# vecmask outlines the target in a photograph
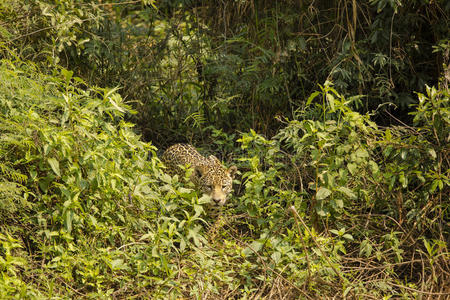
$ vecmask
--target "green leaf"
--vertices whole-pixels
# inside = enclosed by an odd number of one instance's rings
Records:
[[[387,146],[384,150],[383,153],[386,158],[389,157],[389,156],[393,150],[393,147],[391,145]]]
[[[243,250],[243,254],[245,254],[247,256],[251,255],[260,250],[262,249],[263,243],[259,241],[253,241],[249,247],[248,247]]]
[[[121,99],[118,97],[111,97],[110,99],[109,97],[109,102],[120,112],[124,113],[126,111],[123,108],[118,105],[114,99],[119,100]]]
[[[198,203],[201,204],[211,203],[211,196],[207,195],[208,194],[204,194],[198,199]]]
[[[181,238],[180,241],[180,251],[184,251],[186,247],[186,242],[184,238]]]
[[[426,248],[428,254],[431,256],[433,255],[433,250],[431,246],[428,241],[424,238],[423,241]]]
[[[334,234],[338,236],[339,236],[339,231],[335,229],[330,229],[329,231]]]
[[[97,220],[93,215],[89,215],[89,220],[90,218],[91,223],[93,226],[97,226]]]
[[[327,212],[322,208],[318,208],[316,211],[318,215],[322,217],[326,217],[327,216]]]
[[[329,189],[322,187],[321,186],[317,192],[316,197],[317,200],[322,200],[326,198],[332,193]]]
[[[343,237],[348,240],[354,240],[353,236],[350,234],[344,234]]]
[[[392,137],[390,129],[388,129],[390,128],[386,129],[385,133],[385,137],[386,141],[390,141]]]
[[[114,270],[118,270],[125,269],[126,267],[125,263],[124,265],[124,260],[122,259],[116,259],[112,261],[111,262],[111,269]]]
[[[377,252],[376,250],[375,255],[378,261],[381,261],[382,257],[382,252],[378,251]]]
[[[275,263],[276,264],[278,264],[280,262],[281,258],[281,253],[277,251],[278,252],[274,252],[271,256],[271,257]]]
[[[73,71],[70,71],[66,69],[62,69],[61,72],[64,77],[65,77],[66,83],[69,83],[73,75]]]
[[[314,99],[315,98],[321,93],[319,91],[315,91],[317,92],[314,92],[310,95],[308,99],[307,98],[306,106],[309,106]]]
[[[357,165],[354,163],[348,163],[347,166],[348,169],[352,175],[355,175],[357,171]]]
[[[408,179],[403,172],[402,172],[399,177],[399,181],[402,185],[403,188],[406,188],[408,185]]]
[[[390,192],[393,188],[395,184],[396,180],[396,176],[392,175],[389,183],[389,190]]]
[[[346,187],[338,187],[337,190],[343,193],[348,197],[353,200],[357,199],[357,197],[353,192],[352,190]]]
[[[359,255],[362,256],[369,257],[371,254],[373,249],[372,246],[368,240],[366,239],[367,240],[362,241],[360,245],[360,250]]]
[[[327,93],[326,96],[327,99],[330,107],[331,108],[331,112],[335,112],[335,99],[333,95]]]
[[[438,158],[437,157],[437,155],[434,149],[433,148],[430,148],[429,150],[428,148],[428,152],[430,156],[434,159]]]
[[[194,218],[196,218],[200,216],[204,211],[202,206],[197,204],[194,204],[194,209],[195,213]]]
[[[61,176],[60,171],[59,164],[58,160],[57,160],[54,158],[50,158],[49,157],[48,162],[50,165],[53,171],[56,175],[60,177]]]
[[[343,296],[345,299],[346,297],[351,290],[352,290],[353,286],[351,286],[347,287],[344,291]]]
[[[68,233],[69,231],[69,234],[72,230],[72,223],[74,215],[73,211],[71,210],[69,211],[67,211],[66,216],[65,222],[65,226]]]
[[[431,185],[430,190],[431,193],[433,193],[436,189],[438,185],[439,181],[440,180],[434,180]]]
[[[261,251],[263,244],[263,243],[259,241],[254,241],[253,243],[252,241],[251,247],[254,251],[259,252],[260,249]]]
[[[49,188],[50,181],[54,179],[54,175],[50,175],[52,176],[48,176],[39,180],[38,184],[41,190],[45,193],[48,191],[48,186]]]
[[[402,150],[401,153],[401,157],[404,161],[407,157],[407,151],[406,150]]]
[[[372,174],[376,175],[377,173],[378,175],[379,169],[378,165],[375,161],[371,160],[369,162],[370,169],[371,167]]]
[[[356,157],[363,158],[365,158],[369,157],[368,151],[363,148],[358,148],[355,153]]]
[[[344,203],[342,199],[335,199],[334,201],[335,203],[338,208],[342,208],[344,207]]]

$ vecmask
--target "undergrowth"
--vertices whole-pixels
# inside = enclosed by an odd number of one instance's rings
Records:
[[[133,112],[114,89],[92,87],[65,68],[53,69],[51,74],[42,74],[33,63],[14,58],[0,62],[0,298],[161,298],[226,299],[230,298],[303,299],[332,298],[378,299],[399,298],[444,299],[449,296],[449,172],[448,149],[449,124],[448,89],[430,87],[425,94],[418,94],[419,102],[414,113],[415,126],[380,128],[370,121],[370,115],[362,115],[350,109],[353,98],[343,98],[328,81],[311,95],[304,110],[298,110],[292,120],[282,119],[284,126],[274,138],[267,138],[252,131],[242,134],[236,141],[240,147],[235,147],[233,137],[212,128],[216,144],[223,155],[239,163],[241,178],[235,182],[236,192],[218,218],[206,214],[206,205],[211,200],[198,194],[188,182],[166,175],[154,146],[139,139],[123,116]]]

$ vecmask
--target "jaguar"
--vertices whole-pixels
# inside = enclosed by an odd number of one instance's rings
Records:
[[[189,166],[194,169],[190,179],[198,189],[205,194],[209,195],[215,204],[222,206],[225,204],[232,190],[232,181],[236,174],[238,168],[234,165],[227,169],[216,156],[212,155],[206,157],[202,155],[190,144],[176,144],[169,147],[162,155],[162,159],[167,169],[167,173],[172,176],[177,174],[181,177],[185,175],[182,166]]]

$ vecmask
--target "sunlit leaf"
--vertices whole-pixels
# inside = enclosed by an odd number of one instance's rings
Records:
[[[322,200],[326,198],[330,195],[331,195],[332,192],[328,189],[323,187],[320,187],[316,194],[316,198],[319,200]]]
[[[346,187],[341,186],[336,189],[343,193],[348,197],[354,200],[355,199],[357,199],[357,197],[353,192],[352,190]]]
[[[59,165],[59,161],[57,159],[53,158],[49,158],[48,161],[49,165],[50,163],[51,168],[53,171],[57,176],[61,176],[60,171]]]

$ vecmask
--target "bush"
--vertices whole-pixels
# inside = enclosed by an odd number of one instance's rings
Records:
[[[296,283],[313,286],[324,280],[328,281],[339,280],[344,295],[381,295],[413,296],[425,281],[432,295],[438,295],[447,281],[445,273],[450,269],[447,260],[449,256],[447,243],[450,200],[448,196],[449,176],[449,164],[445,157],[448,150],[449,121],[448,90],[427,88],[427,95],[419,94],[419,103],[413,115],[416,127],[393,127],[380,129],[369,118],[351,110],[352,100],[342,97],[328,81],[319,91],[312,94],[307,102],[307,111],[299,112],[297,119],[289,121],[272,140],[268,140],[253,132],[243,135],[240,140],[248,156],[243,160],[248,171],[242,174],[246,181],[246,192],[240,199],[240,212],[248,212],[250,218],[245,223],[250,231],[265,232],[255,243],[270,253],[271,240],[289,236],[288,243],[299,240],[304,242],[289,247],[304,255],[301,265],[309,270],[306,282],[305,275],[297,279]],[[282,212],[285,207],[295,218],[288,221]],[[318,269],[313,259],[323,258]],[[307,249],[313,249],[313,255],[302,249],[301,244]],[[358,280],[354,280],[354,270],[359,270]],[[322,288],[316,295],[326,296]],[[415,275],[420,272],[426,275],[422,278]],[[310,221],[314,229],[307,229]],[[423,258],[419,261],[415,258],[418,254]],[[434,258],[439,261],[439,268],[434,262]],[[371,277],[376,269],[379,275]],[[304,119],[308,115],[316,118]],[[314,235],[318,231],[323,234]],[[321,273],[328,269],[329,273]]]
[[[223,297],[328,297],[335,296],[412,297],[419,294],[436,295],[444,293],[449,255],[446,237],[449,233],[448,198],[448,91],[429,87],[426,94],[419,94],[419,103],[414,114],[416,127],[379,128],[369,118],[350,109],[355,98],[345,98],[328,82],[309,97],[305,110],[297,112],[294,120],[279,120],[286,124],[273,138],[267,138],[253,131],[241,134],[239,151],[234,145],[234,137],[212,127],[208,127],[225,159],[231,151],[238,158],[242,177],[236,181],[237,194],[217,219],[206,213],[207,197],[200,197],[189,182],[166,175],[153,146],[140,140],[123,117],[133,112],[113,89],[93,88],[65,68],[53,69],[51,75],[42,74],[34,64],[16,59],[3,59],[0,68],[0,230],[0,295],[4,298],[92,297],[119,298],[145,295],[153,298],[182,297],[214,298]],[[186,169],[186,179],[192,170]]]
[[[49,297],[56,295],[120,297],[130,291],[130,285],[138,276],[143,281],[132,290],[137,293],[147,290],[159,277],[173,276],[172,258],[193,239],[198,240],[194,230],[198,227],[198,214],[203,213],[200,206],[195,216],[192,202],[174,202],[174,194],[193,197],[192,190],[161,186],[162,180],[172,181],[161,174],[159,161],[155,153],[156,148],[140,141],[138,136],[132,132],[132,124],[123,121],[124,114],[131,111],[114,90],[90,87],[66,69],[54,70],[54,75],[43,75],[29,62],[3,60],[1,66],[0,111],[1,153],[0,226],[2,243],[0,249],[3,279],[1,291],[4,297]],[[181,221],[175,216],[190,217],[190,221]],[[154,242],[150,249],[146,245],[147,239]],[[178,228],[174,233],[167,228]],[[175,248],[174,243],[182,244]]]

